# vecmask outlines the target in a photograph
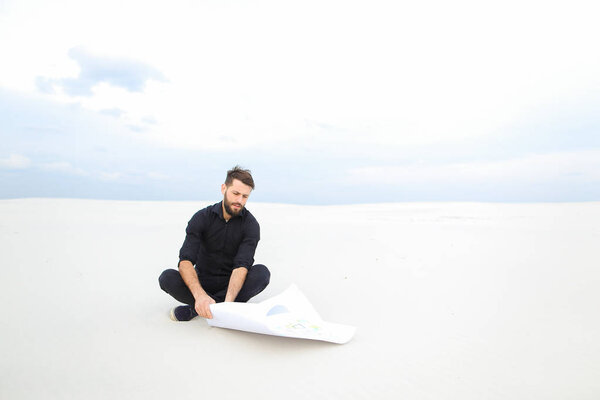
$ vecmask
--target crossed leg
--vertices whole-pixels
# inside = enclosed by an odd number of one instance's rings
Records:
[[[237,302],[246,302],[251,298],[257,295],[264,290],[269,283],[270,279],[270,272],[267,267],[261,264],[257,264],[250,267],[243,285],[235,300]],[[172,269],[167,269],[159,276],[159,285],[164,291],[180,302],[186,304],[193,306],[195,302],[193,295],[183,280],[178,270]],[[202,278],[198,277],[203,288],[216,302],[223,302],[226,296],[229,279],[226,277]]]

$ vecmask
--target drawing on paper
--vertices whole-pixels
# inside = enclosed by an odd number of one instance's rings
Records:
[[[328,341],[336,343],[346,343],[352,338],[355,332],[355,327],[323,321],[307,299],[295,285],[291,285],[288,289],[279,295],[259,303],[220,303],[211,305],[213,319],[207,319],[209,325],[219,327],[277,336]]]

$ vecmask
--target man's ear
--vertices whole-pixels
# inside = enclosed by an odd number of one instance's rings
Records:
[[[221,191],[224,196],[227,187],[224,183],[221,186]]]

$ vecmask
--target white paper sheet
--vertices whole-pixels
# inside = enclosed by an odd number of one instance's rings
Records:
[[[232,302],[212,304],[210,308],[213,315],[213,319],[207,319],[208,324],[212,326],[278,336],[326,341],[340,344],[347,343],[354,335],[356,328],[351,326],[344,325],[323,321],[308,300],[294,283],[287,290],[276,296],[259,303],[236,303]]]

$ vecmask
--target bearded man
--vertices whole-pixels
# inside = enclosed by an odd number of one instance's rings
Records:
[[[221,185],[222,201],[198,211],[190,220],[186,229],[186,236],[179,254],[178,270],[172,269],[165,270],[159,277],[159,284],[162,289],[184,305],[171,309],[171,319],[175,321],[188,321],[198,315],[205,318],[212,318],[210,305],[219,302],[245,302],[265,289],[270,279],[270,271],[262,264],[254,264],[254,255],[260,236],[259,223],[245,206],[254,185],[250,171],[236,166],[227,172],[225,183]]]

